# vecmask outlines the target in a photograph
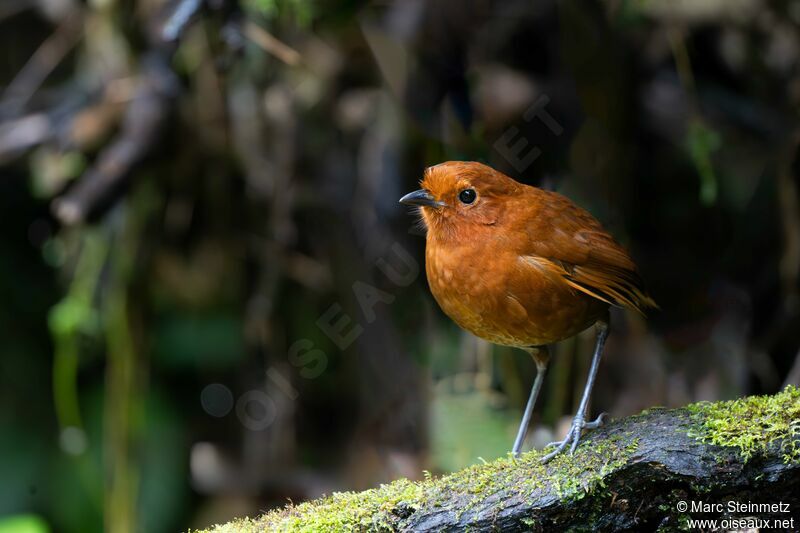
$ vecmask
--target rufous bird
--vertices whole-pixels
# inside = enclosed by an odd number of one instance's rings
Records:
[[[570,453],[576,449],[583,430],[599,427],[603,416],[587,423],[588,403],[609,329],[609,306],[617,306],[641,312],[656,305],[646,291],[635,264],[627,253],[593,216],[564,196],[520,183],[482,163],[450,161],[428,168],[421,183],[422,188],[401,198],[400,203],[419,207],[426,230],[426,274],[432,294],[443,311],[462,328],[492,343],[520,348],[530,353],[536,365],[537,372],[513,448],[514,456],[520,452],[549,361],[548,345],[573,336],[595,324],[597,331],[595,347],[583,395],[569,431],[542,460],[546,462],[571,443]]]

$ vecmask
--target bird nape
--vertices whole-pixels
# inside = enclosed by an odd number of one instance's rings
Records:
[[[596,343],[584,391],[571,427],[563,440],[549,445],[555,448],[541,459],[547,461],[570,446],[573,453],[580,440],[582,430],[598,427],[603,421],[603,415],[590,422],[586,421],[590,396],[609,329],[609,306],[614,305],[643,313],[645,309],[657,307],[646,291],[635,265],[628,254],[593,216],[562,195],[522,184],[481,163],[450,161],[428,168],[421,183],[422,188],[401,198],[400,203],[419,207],[426,230],[426,273],[432,294],[444,312],[462,328],[490,342],[520,348],[530,353],[536,365],[537,372],[513,448],[515,456],[520,452],[549,361],[548,345],[573,336],[593,325],[597,328]]]

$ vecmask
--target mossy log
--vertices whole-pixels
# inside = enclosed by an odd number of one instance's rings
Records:
[[[574,456],[562,455],[543,467],[539,462],[541,452],[527,452],[517,459],[506,458],[474,466],[446,476],[414,482],[403,479],[362,493],[335,493],[329,497],[273,511],[259,518],[238,520],[210,530],[219,532],[290,531],[555,531],[578,530],[626,531],[672,531],[687,528],[688,519],[751,517],[789,519],[800,512],[800,390],[790,387],[775,396],[752,397],[729,402],[695,404],[681,409],[652,409],[639,415],[617,420],[587,434]],[[760,512],[752,507],[731,513],[730,501],[740,505],[784,503],[788,512]],[[702,513],[692,509],[692,502],[723,505],[722,512]]]

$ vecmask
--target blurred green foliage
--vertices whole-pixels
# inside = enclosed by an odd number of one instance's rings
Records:
[[[431,410],[431,424],[434,429],[432,447],[434,453],[432,460],[437,468],[447,472],[459,470],[476,462],[477,457],[488,461],[502,457],[506,457],[509,451],[509,442],[513,440],[519,421],[518,411],[512,410],[493,408],[484,396],[476,392],[457,394],[440,391],[435,395]]]
[[[233,312],[220,311],[207,313],[178,313],[166,314],[160,318],[158,326],[153,333],[154,353],[163,364],[177,370],[182,369],[201,368],[206,370],[223,369],[241,362],[245,355],[245,349],[241,319]]]
[[[707,206],[716,203],[718,192],[718,181],[713,166],[712,155],[722,147],[722,139],[719,133],[710,128],[701,121],[694,120],[690,122],[687,134],[686,145],[700,178],[700,189],[699,193],[701,202]]]
[[[280,17],[286,19],[295,21],[297,25],[303,28],[308,28],[314,16],[314,9],[315,3],[304,0],[244,0],[243,3],[244,8],[254,14],[258,14],[268,20]]]
[[[3,518],[0,518],[0,533],[48,533],[50,530],[45,520],[39,516],[30,514],[24,515],[16,515]]]

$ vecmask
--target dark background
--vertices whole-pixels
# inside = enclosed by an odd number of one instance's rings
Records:
[[[661,309],[644,318],[617,312],[591,407],[621,417],[649,407],[773,392],[800,379],[798,148],[800,140],[800,2],[752,0],[454,1],[304,2],[297,0],[140,0],[0,0],[0,532],[172,531],[201,526],[336,490],[365,488],[402,476],[417,478],[504,455],[509,449],[535,369],[526,354],[482,343],[457,329],[434,304],[423,275],[423,239],[413,215],[396,203],[432,164],[451,159],[481,160],[527,183],[558,190],[593,212],[631,252]],[[537,447],[563,434],[584,383],[593,336],[590,332],[557,345],[529,444]]]

